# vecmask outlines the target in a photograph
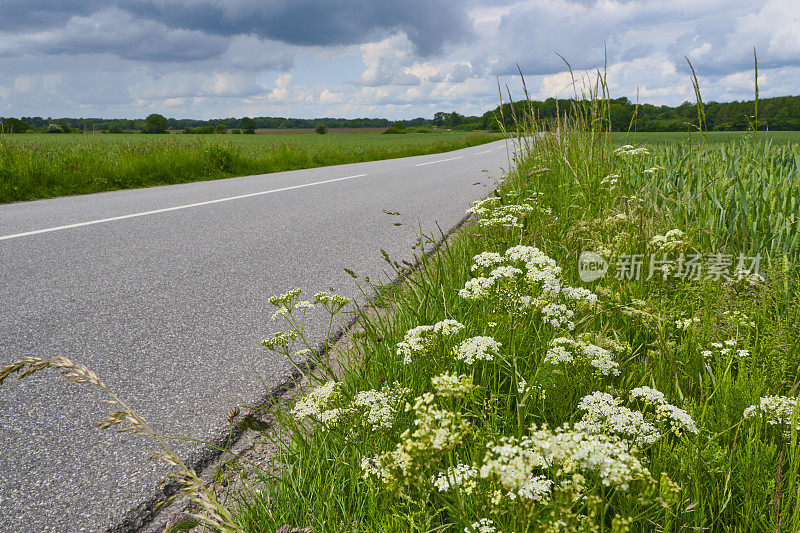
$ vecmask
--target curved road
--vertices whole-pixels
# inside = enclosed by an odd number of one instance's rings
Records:
[[[88,366],[161,433],[209,439],[225,428],[225,414],[232,406],[252,404],[287,376],[291,366],[259,344],[281,324],[271,323],[268,296],[299,286],[308,294],[334,286],[345,294],[356,289],[343,267],[377,279],[385,270],[380,247],[397,260],[411,259],[418,223],[426,234],[455,227],[473,200],[486,195],[509,162],[505,140],[441,154],[5,205],[0,205],[0,367],[22,356],[65,356]],[[161,463],[144,461],[155,448],[146,438],[91,427],[106,413],[93,386],[72,384],[50,370],[20,381],[9,379],[0,389],[0,530],[19,532],[101,531],[119,524],[126,512],[152,497],[165,470]],[[176,441],[176,448],[183,456],[197,450],[193,443]],[[311,321],[315,339],[322,341],[322,324]]]

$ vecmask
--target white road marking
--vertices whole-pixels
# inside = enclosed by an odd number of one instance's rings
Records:
[[[160,209],[101,219],[31,231],[4,236],[0,236],[0,241],[10,239],[57,231],[98,224],[162,213],[241,199],[319,185],[352,179],[365,176],[368,174],[359,174],[350,176],[332,179],[258,192],[229,197]]]
[[[480,152],[479,152],[474,155],[480,155],[488,153],[489,153],[493,150],[488,150]]]
[[[434,161],[423,163],[417,164],[414,166],[423,166],[438,163],[460,159],[464,156],[459,156],[457,157],[456,157],[445,159]]]

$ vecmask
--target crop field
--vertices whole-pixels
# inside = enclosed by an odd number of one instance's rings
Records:
[[[62,134],[0,134],[0,203],[131,188],[198,181],[228,177],[444,152],[498,140],[499,135],[467,133],[430,133],[391,135],[375,133],[327,133],[329,134],[228,135]]]
[[[668,132],[631,132],[627,133],[613,132],[608,135],[613,142],[626,143],[668,144],[679,142],[690,142],[701,145],[704,141],[703,136],[697,132],[688,133]],[[800,131],[758,131],[758,139],[762,141],[768,141],[773,144],[800,143]],[[706,134],[709,142],[713,144],[747,140],[753,138],[753,132],[737,131],[723,132],[713,131]]]

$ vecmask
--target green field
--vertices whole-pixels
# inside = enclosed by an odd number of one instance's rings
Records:
[[[636,144],[640,143],[653,144],[668,144],[688,141],[691,136],[691,143],[704,143],[703,136],[696,132],[690,134],[686,132],[632,132],[628,133],[612,132],[609,137],[614,142]],[[800,143],[800,131],[758,131],[758,141],[770,141],[774,144]],[[740,131],[732,131],[728,132],[707,132],[709,143],[720,143],[736,141],[754,140],[752,132]]]
[[[229,177],[443,152],[472,146],[499,139],[499,135],[458,132],[388,135],[373,133],[288,134],[278,135],[155,135],[133,134],[110,135],[94,134],[34,134],[0,135],[0,203],[157,185],[181,183]]]

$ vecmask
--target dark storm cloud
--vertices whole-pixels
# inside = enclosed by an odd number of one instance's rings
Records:
[[[75,15],[88,15],[110,3],[98,0],[4,0],[0,4],[0,31],[15,32],[47,28],[64,24],[69,18]]]
[[[439,52],[444,44],[471,38],[473,29],[462,2],[458,0],[435,2],[427,0],[414,0],[386,2],[370,0],[224,0],[111,0],[103,2],[92,0],[7,0],[0,10],[0,30],[11,34],[54,29],[65,26],[74,17],[93,18],[99,11],[120,10],[129,13],[133,19],[125,24],[144,25],[149,22],[161,23],[169,29],[200,33],[215,37],[228,37],[245,34],[296,45],[314,45],[325,46],[358,44],[382,38],[399,31],[405,32],[419,54],[427,55]],[[157,59],[146,51],[134,51],[132,57]],[[100,42],[97,51],[106,46]]]
[[[251,33],[261,37],[298,45],[319,45],[324,46],[357,44],[381,38],[398,31],[404,31],[422,55],[438,52],[445,43],[462,41],[472,36],[472,27],[462,1],[450,0],[435,2],[428,0],[385,1],[363,0],[273,0],[269,1],[239,0],[226,1],[210,0],[121,0],[118,5],[140,16],[162,21],[170,27],[198,30],[220,35]]]

